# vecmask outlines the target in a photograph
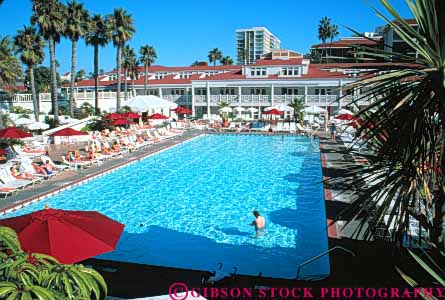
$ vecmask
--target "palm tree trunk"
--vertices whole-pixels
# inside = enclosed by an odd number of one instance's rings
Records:
[[[28,66],[31,84],[32,97],[33,101],[33,106],[35,119],[38,123],[39,121],[39,103],[37,97],[35,86],[34,74],[32,65],[30,65]]]
[[[120,110],[121,104],[120,94],[121,88],[121,80],[120,76],[121,70],[121,54],[122,46],[120,45],[118,45],[117,52],[117,58],[116,56],[117,64],[117,86],[116,105],[116,111]]]
[[[76,59],[77,41],[73,40],[72,43],[72,55],[71,60],[72,64],[71,71],[71,75],[70,82],[71,80],[70,91],[69,111],[71,117],[73,117],[75,105],[75,97],[74,97],[76,73]]]
[[[127,94],[128,88],[128,84],[127,80],[128,72],[127,68],[124,68],[124,101],[127,101]]]
[[[95,93],[95,114],[96,116],[99,115],[99,105],[98,100],[99,96],[98,85],[98,75],[99,77],[98,70],[98,51],[99,47],[96,43],[96,45],[94,45],[94,75]]]
[[[332,46],[333,38],[331,38],[330,41],[329,56],[329,57],[332,56]]]
[[[58,109],[57,88],[56,66],[55,59],[55,44],[54,40],[52,36],[49,36],[49,40],[48,38],[49,43],[50,57],[51,79],[51,94],[52,108],[54,116],[55,122],[58,123],[58,118],[59,114]]]
[[[144,95],[147,95],[148,93],[147,85],[148,77],[148,65],[146,62],[144,65],[145,69],[144,72],[145,70],[144,77]]]

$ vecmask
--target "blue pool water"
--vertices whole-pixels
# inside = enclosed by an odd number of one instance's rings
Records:
[[[97,257],[102,259],[199,270],[214,270],[219,262],[223,263],[223,270],[229,272],[236,266],[239,274],[256,275],[260,272],[265,276],[280,278],[294,278],[299,264],[327,250],[327,233],[320,157],[318,141],[298,136],[270,136],[236,135],[206,135],[187,142],[74,188],[60,193],[15,213],[22,214],[43,208],[45,202],[53,208],[80,210],[96,210],[126,225],[125,230],[115,251]],[[301,275],[325,276],[329,274],[329,258],[326,256],[302,268]],[[266,233],[258,238],[250,224],[253,219],[252,210],[259,210],[266,219]]]

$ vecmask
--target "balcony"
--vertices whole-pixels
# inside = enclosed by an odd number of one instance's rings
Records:
[[[210,105],[214,106],[221,102],[226,102],[233,106],[247,106],[256,105],[265,106],[272,105],[271,96],[269,95],[240,95],[242,96],[234,95],[210,95]],[[306,105],[327,106],[338,106],[339,104],[338,100],[339,96],[335,95],[307,95],[306,100],[304,95],[273,95],[273,104],[289,104],[296,99],[304,100]],[[207,106],[207,97],[204,95],[195,95],[195,105],[202,106]],[[353,97],[349,96],[342,99],[342,106],[350,103]]]

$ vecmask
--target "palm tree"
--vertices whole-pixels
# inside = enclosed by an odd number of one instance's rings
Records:
[[[15,83],[18,77],[20,77],[22,73],[22,69],[20,63],[16,57],[14,56],[13,49],[11,42],[8,36],[1,39],[0,40],[0,85],[7,84]]]
[[[340,34],[338,30],[338,26],[335,24],[334,24],[329,27],[329,35],[330,43],[329,56],[333,55],[332,54],[332,43],[335,38]]]
[[[127,82],[128,82],[127,78],[129,77],[129,72],[133,72],[134,70],[133,69],[136,64],[136,68],[137,66],[137,59],[136,54],[133,48],[132,48],[128,45],[126,45],[123,50],[123,58],[122,65],[124,72],[124,98],[126,102],[127,98],[127,94],[128,86]]]
[[[33,101],[33,105],[35,118],[38,123],[39,120],[39,104],[38,100],[35,86],[34,71],[34,66],[42,63],[44,56],[44,50],[45,44],[43,38],[39,35],[36,34],[36,29],[30,26],[28,27],[25,26],[23,30],[19,30],[17,34],[14,38],[14,43],[16,47],[16,51],[21,54],[20,58],[23,64],[27,66],[30,78],[31,88]]]
[[[135,92],[134,85],[134,81],[138,78],[139,74],[139,62],[137,59],[136,55],[135,54],[132,60],[128,70],[128,75],[130,78],[132,82],[132,92]]]
[[[107,291],[107,287],[105,282],[101,275],[94,270],[80,265],[66,265],[60,264],[57,260],[50,256],[41,254],[30,254],[21,250],[17,235],[13,229],[6,227],[0,227],[0,243],[2,250],[0,254],[0,277],[2,280],[0,283],[0,293],[3,299],[38,299],[42,300],[65,299],[92,299],[99,300],[106,296]]]
[[[98,89],[99,65],[99,47],[104,47],[111,40],[112,34],[111,28],[111,24],[106,20],[99,14],[95,14],[89,21],[89,29],[85,39],[87,45],[92,45],[94,48],[94,73],[93,73],[95,88],[95,114],[99,116],[99,107],[98,103],[99,93]]]
[[[217,48],[212,49],[214,50],[209,51],[209,56],[208,54],[209,62],[212,63],[212,61],[215,67],[217,62],[217,61],[221,61],[222,57],[222,52]]]
[[[114,46],[117,47],[117,54],[116,58],[117,66],[117,90],[116,109],[119,110],[121,106],[120,92],[121,90],[121,66],[122,50],[126,42],[130,40],[135,32],[136,31],[133,22],[132,16],[123,9],[114,9],[114,13],[110,18],[112,26],[113,31],[112,36]]]
[[[221,59],[221,63],[224,65],[233,65],[233,59],[229,56],[225,56]]]
[[[31,17],[31,21],[33,25],[37,25],[39,27],[39,31],[48,42],[50,55],[51,82],[51,93],[52,109],[56,123],[58,121],[58,113],[57,86],[57,77],[55,57],[55,43],[60,42],[60,37],[64,30],[64,13],[65,7],[57,0],[32,0],[33,6],[33,14]]]
[[[356,234],[364,233],[363,226],[369,221],[371,225],[387,216],[388,220],[385,225],[387,232],[391,223],[395,226],[394,239],[401,242],[410,227],[410,219],[418,219],[421,238],[425,238],[425,232],[429,235],[429,240],[443,250],[445,246],[440,240],[445,212],[445,124],[445,1],[419,0],[415,2],[409,2],[409,8],[419,26],[418,30],[413,29],[386,0],[379,0],[396,21],[391,21],[378,11],[378,15],[388,23],[388,28],[393,30],[418,54],[410,55],[363,47],[359,53],[369,57],[382,58],[390,60],[394,58],[402,59],[411,63],[395,63],[389,68],[377,65],[363,77],[346,88],[362,88],[363,93],[353,102],[357,107],[359,101],[372,100],[370,105],[361,108],[357,116],[363,120],[364,125],[358,129],[357,135],[366,141],[372,151],[367,157],[370,166],[358,171],[352,171],[343,181],[361,190],[351,208],[355,216],[362,213],[361,226]],[[371,238],[375,231],[375,225],[365,232],[365,237]]]
[[[326,17],[323,17],[320,21],[318,27],[318,37],[322,42],[323,46],[321,56],[322,58],[324,52],[326,59],[327,62],[326,42],[330,35],[331,22],[330,18]]]
[[[146,45],[141,47],[139,52],[141,56],[140,60],[144,65],[144,94],[147,95],[148,93],[147,87],[148,77],[148,69],[155,60],[157,56],[155,49],[153,46]]]
[[[75,106],[75,98],[74,96],[76,76],[76,58],[77,44],[79,39],[87,34],[88,30],[88,21],[89,17],[88,12],[84,7],[83,4],[77,2],[77,0],[72,1],[67,3],[67,8],[65,11],[65,16],[66,21],[64,34],[72,43],[71,64],[72,62],[71,73],[70,96],[69,112],[72,117]]]
[[[288,105],[294,109],[293,113],[294,117],[296,123],[302,122],[304,118],[304,112],[303,114],[304,104],[304,100],[298,99],[296,98]]]

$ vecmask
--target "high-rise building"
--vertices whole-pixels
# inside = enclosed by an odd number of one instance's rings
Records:
[[[281,41],[265,27],[255,27],[247,29],[240,29],[236,30],[237,58],[237,63],[241,65],[242,64],[251,64],[260,59],[263,54],[267,53],[280,48]]]

